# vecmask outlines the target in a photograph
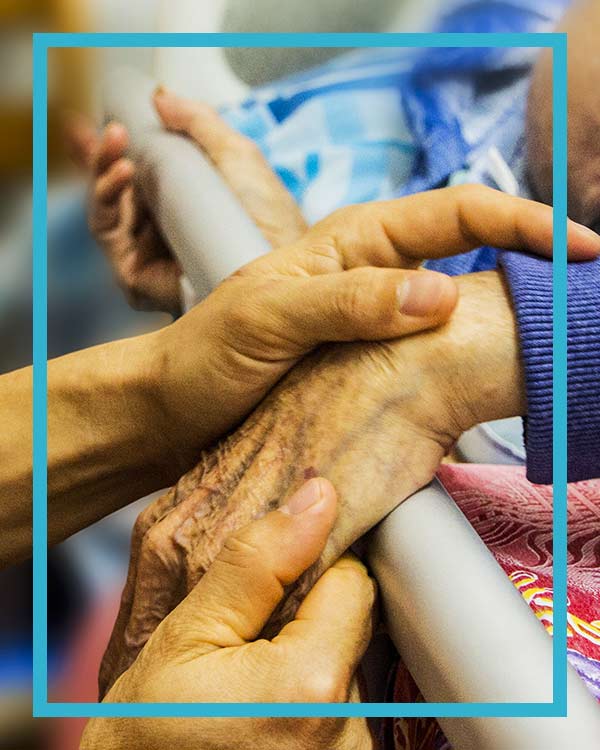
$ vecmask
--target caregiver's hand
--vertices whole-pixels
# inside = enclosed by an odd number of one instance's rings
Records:
[[[370,641],[376,586],[359,560],[347,554],[322,575],[304,601],[295,618],[270,641],[256,638],[288,587],[320,556],[336,517],[336,497],[332,485],[322,478],[307,481],[282,507],[230,536],[213,565],[197,586],[158,627],[134,663],[114,685],[104,702],[345,702],[359,699],[355,671]],[[312,750],[317,746],[333,750],[368,750],[374,747],[365,719],[94,719],[86,726],[81,749],[161,750],[170,746],[183,750],[230,750],[233,739],[236,750]]]
[[[168,409],[173,416],[161,429],[179,449],[172,464],[196,466],[140,516],[134,530],[130,567],[121,608],[101,670],[100,683],[102,694],[128,668],[154,628],[200,578],[219,550],[226,532],[270,508],[310,470],[332,477],[339,489],[342,511],[321,563],[328,566],[353,542],[409,494],[427,483],[456,438],[476,423],[524,413],[524,396],[516,330],[509,294],[498,271],[457,278],[461,291],[459,304],[446,325],[398,340],[325,347],[303,359],[233,434],[200,456],[191,439],[203,422],[199,404],[182,400],[191,388],[167,376],[168,389],[181,395]],[[464,187],[430,192],[395,201],[346,208],[313,228],[298,244],[273,251],[245,267],[207,299],[233,291],[236,325],[220,329],[221,351],[232,351],[238,378],[227,376],[218,392],[230,395],[204,407],[216,412],[210,419],[231,416],[231,404],[240,411],[240,395],[247,400],[252,381],[259,386],[285,368],[298,350],[299,309],[313,321],[313,306],[330,297],[326,288],[340,278],[354,279],[354,291],[333,304],[339,310],[353,310],[352,321],[378,320],[379,337],[392,336],[393,325],[404,327],[412,319],[399,317],[387,279],[399,272],[372,266],[413,262],[426,253],[430,256],[464,252],[481,244],[527,247],[549,253],[552,243],[552,209],[482,188]],[[287,305],[273,304],[271,317],[289,323],[257,343],[242,321],[254,319],[257,294],[242,294],[247,282],[269,295],[287,286]],[[571,225],[569,241],[580,253],[598,253],[600,239]],[[306,578],[275,619],[284,622],[308,588]],[[180,330],[201,313],[204,302],[164,332]],[[332,319],[317,313],[321,336],[331,336]],[[190,345],[173,348],[173,357],[180,361],[195,355]],[[434,281],[423,271],[412,271],[411,281]],[[382,305],[380,317],[370,317],[371,305]],[[421,305],[435,296],[432,290],[417,299]],[[269,360],[262,354],[266,340],[271,345]],[[179,364],[181,372],[193,373],[194,367]],[[401,306],[411,300],[400,293]],[[181,340],[192,340],[191,330]],[[267,332],[264,324],[253,329]]]
[[[286,371],[315,346],[323,342],[391,339],[434,327],[447,320],[456,304],[456,285],[450,277],[430,271],[406,269],[425,259],[462,253],[481,245],[530,250],[548,256],[552,250],[552,208],[479,186],[465,186],[428,192],[393,201],[348,206],[315,225],[297,243],[274,250],[247,265],[217,287],[208,298],[176,322],[158,332],[165,422],[162,431],[178,449],[174,457],[183,473],[195,461],[199,444],[218,438],[257,403]],[[600,237],[585,228],[570,222],[568,240],[571,254],[581,258],[597,256],[600,251]],[[202,383],[192,377],[199,367],[205,375]],[[189,346],[203,332],[199,347]]]
[[[111,342],[49,361],[48,375],[48,540],[52,545],[132,501],[173,483],[198,460],[199,452],[238,424],[298,359],[322,342],[397,337],[446,322],[458,297],[453,280],[435,272],[377,268],[343,270],[342,257],[331,258],[312,248],[293,247],[262,256],[260,268],[250,265],[221,284],[206,299],[173,324],[147,335]],[[0,480],[0,521],[12,532],[3,536],[0,552],[0,565],[24,558],[31,550],[31,370],[27,368],[0,377],[0,411],[4,417],[3,470]]]

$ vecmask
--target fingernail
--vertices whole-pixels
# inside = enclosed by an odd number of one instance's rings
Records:
[[[413,274],[397,287],[398,308],[403,314],[418,317],[424,317],[434,314],[439,307],[445,282],[438,273],[418,272]]]
[[[295,493],[290,497],[286,503],[279,508],[280,511],[289,515],[299,515],[318,503],[322,499],[323,495],[320,479],[316,478],[308,481]]]
[[[593,248],[596,252],[600,252],[600,236],[593,230],[584,225],[569,219],[569,222],[582,239],[593,243],[595,247]]]

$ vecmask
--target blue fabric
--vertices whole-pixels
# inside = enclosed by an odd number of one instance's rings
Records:
[[[343,205],[396,197],[459,182],[476,182],[499,187],[489,158],[493,146],[516,176],[520,194],[528,195],[523,169],[524,154],[523,123],[526,94],[531,66],[538,50],[522,48],[500,49],[482,47],[466,49],[368,49],[345,54],[320,67],[259,89],[239,107],[223,111],[231,125],[255,140],[301,206],[310,224]],[[469,2],[461,1],[438,23],[438,32],[538,32],[551,30],[564,11],[568,0],[528,0]],[[496,252],[488,247],[457,257],[432,261],[427,265],[453,275],[496,267]]]
[[[247,102],[224,113],[230,124],[257,142],[273,167],[301,206],[309,222],[315,222],[341,206],[349,203],[393,197],[410,178],[417,153],[413,138],[408,128],[401,95],[402,82],[409,70],[415,52],[411,50],[398,54],[398,50],[364,50],[345,55],[318,69],[257,90]]]

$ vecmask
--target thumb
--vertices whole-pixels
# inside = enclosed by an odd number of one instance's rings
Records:
[[[337,498],[333,487],[326,479],[318,478],[307,482],[278,509],[231,535],[226,541],[219,555],[196,587],[167,619],[175,626],[178,634],[177,649],[188,658],[195,658],[214,649],[241,645],[256,638],[284,594],[285,587],[295,581],[321,554],[335,520]]]
[[[292,278],[271,289],[273,297],[264,299],[264,304],[268,306],[271,318],[279,328],[286,331],[286,341],[295,340],[301,354],[319,343],[330,341],[373,340],[395,338],[440,325],[448,319],[456,304],[458,296],[457,286],[450,277],[434,271],[391,269],[365,267],[346,271],[304,278]]]
[[[314,702],[344,702],[350,700],[354,674],[370,642],[373,628],[373,610],[376,598],[376,585],[364,566],[353,554],[347,553],[319,578],[299,608],[295,619],[284,627],[272,642],[284,650],[283,662],[286,666],[286,674],[297,675],[307,685],[312,685]],[[305,670],[309,664],[310,674]]]

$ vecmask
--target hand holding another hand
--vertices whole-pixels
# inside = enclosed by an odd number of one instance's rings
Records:
[[[314,226],[297,243],[276,249],[238,270],[186,315],[157,334],[161,356],[161,389],[166,417],[163,432],[178,449],[173,457],[184,472],[197,455],[198,435],[215,440],[246,414],[299,359],[322,342],[393,339],[439,326],[448,320],[457,302],[457,282],[446,275],[416,268],[425,259],[456,255],[486,244],[551,255],[553,238],[552,208],[480,186],[462,186],[423,193],[397,200],[353,206],[341,209]],[[600,237],[572,221],[567,229],[570,256],[581,259],[595,257],[600,251]],[[208,373],[204,387],[193,380],[193,372]],[[202,348],[188,346],[203,331]]]
[[[273,640],[256,639],[285,590],[320,556],[336,516],[336,496],[331,483],[319,478],[307,482],[284,506],[230,536],[206,576],[156,630],[133,665],[122,675],[105,698],[105,702],[243,702],[344,702],[360,699],[355,671],[370,641],[376,588],[363,565],[353,556],[344,556],[317,581],[296,616]],[[171,746],[184,750],[229,750],[234,735],[236,750],[311,750],[317,746],[335,750],[370,750],[374,747],[365,719],[94,719],[87,725],[81,749],[162,750]]]
[[[162,381],[165,421],[159,434],[173,446],[171,464],[180,473],[198,464],[140,516],[134,530],[130,568],[119,616],[102,667],[100,681],[102,694],[130,663],[160,621],[181,600],[181,581],[189,591],[209,568],[227,533],[272,508],[311,470],[328,477],[339,487],[341,512],[317,572],[331,564],[349,545],[407,496],[430,481],[443,456],[463,431],[482,421],[525,413],[525,398],[517,334],[508,291],[498,271],[459,278],[461,300],[447,325],[400,340],[325,347],[304,359],[229,438],[200,456],[193,442],[202,425],[215,425],[215,437],[230,428],[311,347],[323,340],[379,337],[384,339],[429,328],[441,318],[403,314],[398,307],[398,285],[412,279],[439,279],[447,294],[436,298],[431,292],[420,299],[449,315],[454,301],[453,280],[430,272],[375,267],[416,261],[421,253],[459,252],[484,242],[531,247],[549,254],[552,242],[552,209],[485,189],[469,187],[437,191],[397,201],[344,209],[312,229],[299,243],[274,251],[244,268],[187,315],[159,333],[166,358]],[[207,330],[214,399],[194,397],[201,391],[189,380],[199,356],[188,344],[198,330]],[[570,225],[569,241],[580,255],[596,252],[598,238]],[[308,575],[275,620],[284,623],[312,583]],[[220,313],[198,326],[213,301]]]

